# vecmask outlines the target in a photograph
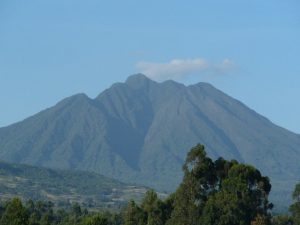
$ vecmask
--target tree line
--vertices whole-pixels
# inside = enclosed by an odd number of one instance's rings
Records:
[[[190,150],[186,158],[183,168],[184,175],[182,181],[176,191],[163,200],[158,197],[157,193],[151,190],[146,193],[140,204],[130,200],[128,204],[121,212],[95,212],[82,209],[79,204],[75,204],[68,210],[56,208],[51,202],[37,202],[29,201],[23,204],[19,198],[12,199],[1,205],[0,210],[0,225],[300,225],[300,183],[297,185],[293,194],[294,203],[290,207],[290,214],[276,216],[272,216],[272,212],[273,204],[269,202],[268,197],[271,190],[271,186],[269,178],[261,174],[259,170],[250,165],[242,164],[234,160],[229,161],[219,157],[215,162],[207,156],[203,145],[198,144]]]

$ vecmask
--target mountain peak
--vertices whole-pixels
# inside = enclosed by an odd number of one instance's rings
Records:
[[[138,81],[146,80],[150,80],[150,78],[149,78],[145,75],[141,73],[137,73],[137,74],[130,75],[126,80],[126,84],[128,82],[135,81],[140,80]]]
[[[139,74],[135,74],[128,77],[125,83],[128,85],[133,88],[138,89],[142,87],[147,86],[151,83],[156,83],[156,82],[150,79],[146,76],[144,74],[138,73]]]

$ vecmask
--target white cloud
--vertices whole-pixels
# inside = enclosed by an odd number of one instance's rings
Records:
[[[142,73],[152,79],[159,81],[170,79],[177,80],[181,80],[189,76],[220,75],[231,71],[235,66],[234,62],[228,59],[224,59],[221,63],[215,64],[211,63],[204,59],[200,58],[194,59],[174,59],[169,62],[165,63],[144,62],[138,62],[135,67]]]

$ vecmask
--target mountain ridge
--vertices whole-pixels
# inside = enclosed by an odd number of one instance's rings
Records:
[[[221,156],[227,159],[233,159],[254,165],[276,182],[283,179],[294,182],[299,178],[297,173],[300,169],[297,165],[300,160],[300,136],[276,125],[241,102],[231,97],[207,83],[202,82],[188,86],[172,81],[167,81],[160,83],[153,81],[140,73],[129,77],[124,83],[116,83],[93,99],[83,94],[74,95],[61,101],[54,106],[43,111],[23,121],[4,128],[0,128],[0,159],[21,163],[44,166],[53,168],[85,170],[107,175],[125,182],[135,182],[161,190],[172,191],[182,178],[181,166],[189,149],[197,143],[205,144],[209,157],[216,158]],[[287,190],[291,191],[292,187],[287,185]]]

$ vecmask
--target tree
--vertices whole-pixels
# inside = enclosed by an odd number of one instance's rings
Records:
[[[0,224],[3,225],[28,225],[28,215],[26,210],[25,207],[23,207],[21,200],[17,198],[15,198],[8,202],[8,203],[0,221]]]
[[[146,217],[144,211],[138,206],[136,204],[132,199],[128,204],[125,210],[124,215],[124,225],[145,225],[146,223]]]
[[[241,210],[238,203],[238,199],[236,195],[223,191],[219,191],[221,192],[218,192],[214,195],[210,196],[206,204],[205,205],[201,218],[201,224],[206,225],[242,225],[247,224],[241,220],[239,220],[245,216],[243,210]]]
[[[100,214],[98,214],[94,215],[95,216],[85,218],[82,224],[83,225],[110,225],[108,218],[107,219],[104,215]]]
[[[147,222],[145,223],[148,225],[162,225],[162,212],[159,206],[159,201],[160,201],[157,196],[156,192],[152,191],[154,190],[151,190],[147,191],[142,201],[141,206],[142,209],[145,213],[147,218],[146,219]]]
[[[169,218],[170,218],[171,210],[170,198],[168,199],[164,202],[158,198],[157,193],[152,190],[148,190],[150,191],[147,191],[143,199],[141,204],[141,208],[144,212],[146,216],[146,224],[149,225],[164,225]]]
[[[188,154],[185,162],[183,166],[184,177],[182,182],[177,190],[175,194],[174,203],[174,209],[172,213],[171,218],[168,222],[168,224],[177,225],[195,225],[199,223],[201,213],[209,194],[214,191],[214,187],[217,180],[213,162],[210,158],[207,157],[203,145],[198,144],[194,147],[191,150]]]
[[[82,211],[80,205],[77,203],[76,203],[72,205],[71,212],[76,218],[78,218],[82,215]]]
[[[174,204],[174,209],[171,218],[167,224],[172,225],[194,225],[198,224],[209,225],[249,225],[252,221],[255,225],[263,223],[268,224],[270,220],[269,210],[272,209],[272,204],[269,203],[268,198],[271,187],[268,177],[262,176],[258,169],[248,165],[240,164],[234,160],[230,161],[220,158],[214,161],[207,157],[203,145],[198,144],[188,153],[187,158],[183,167],[184,177],[182,182],[175,193]]]
[[[268,201],[268,195],[271,189],[271,186],[267,177],[263,177],[259,171],[252,166],[241,164],[233,164],[229,170],[227,177],[221,180],[220,186],[216,188],[217,192],[210,196],[205,206],[201,220],[206,225],[247,225],[251,223],[258,224],[262,223],[263,218],[265,224],[270,223],[270,219],[269,210],[273,207]]]
[[[273,216],[272,221],[272,225],[293,225],[293,223],[292,218],[288,215],[280,215],[276,216]]]
[[[292,215],[292,219],[295,224],[300,224],[300,183],[298,183],[295,187],[292,197],[293,197],[294,202],[290,207],[289,209]]]

